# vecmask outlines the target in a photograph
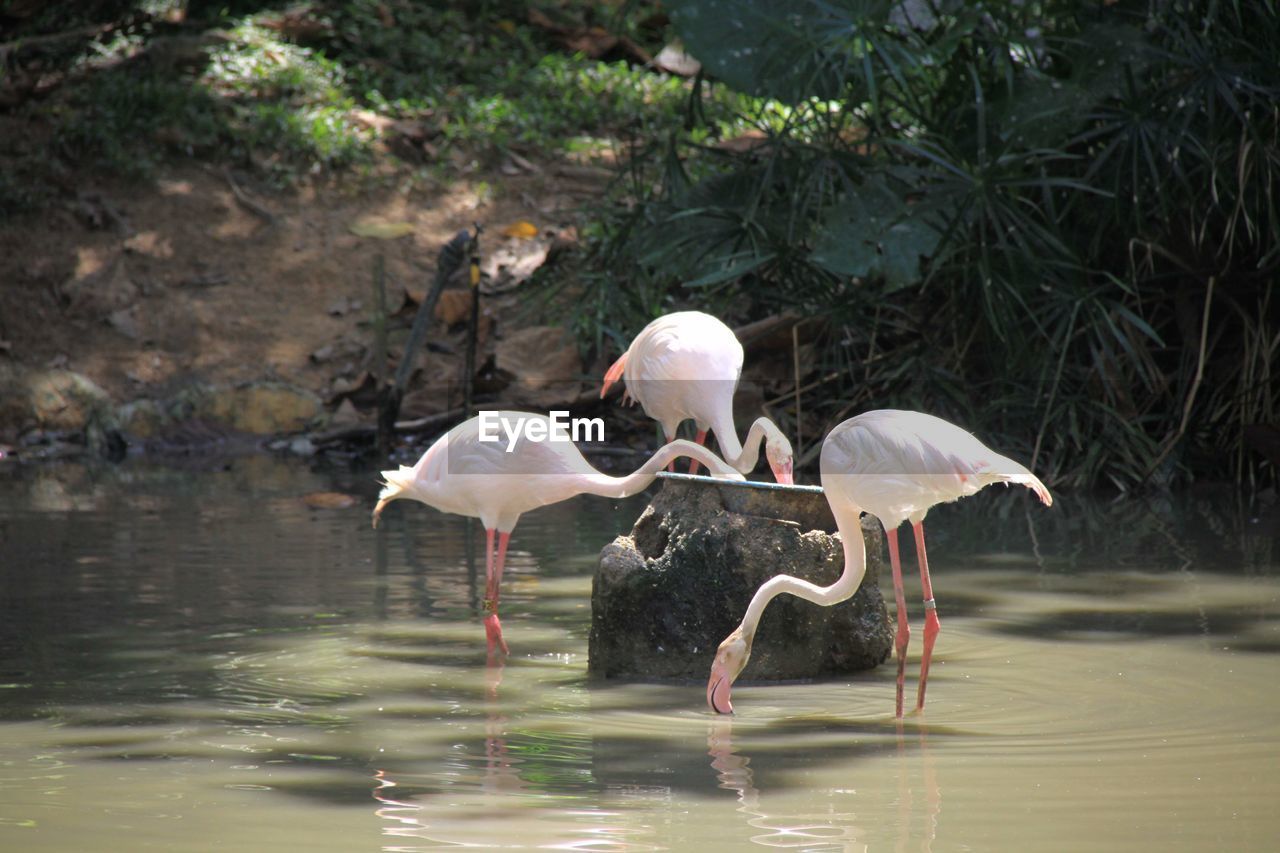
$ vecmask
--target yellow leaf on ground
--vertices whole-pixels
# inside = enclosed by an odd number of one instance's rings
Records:
[[[502,229],[501,234],[504,236],[521,238],[522,239],[530,239],[538,235],[539,231],[536,225],[524,220],[520,220]]]
[[[380,220],[362,219],[351,224],[348,229],[354,234],[358,236],[385,240],[396,239],[413,233],[415,229],[412,223],[401,221],[389,222]]]

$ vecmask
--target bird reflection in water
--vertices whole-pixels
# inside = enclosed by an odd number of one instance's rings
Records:
[[[791,814],[771,814],[764,806],[765,793],[756,787],[750,757],[733,748],[733,718],[721,717],[710,722],[707,739],[708,754],[720,788],[737,792],[738,811],[746,816],[748,825],[764,831],[749,838],[756,845],[781,848],[840,849],[846,851],[867,851],[874,840],[883,834],[855,824],[856,811]],[[912,758],[907,749],[909,738],[900,722],[897,727],[898,810],[896,849],[905,850],[913,837],[913,825],[918,817],[923,824],[919,849],[929,852],[936,837],[941,804],[941,796],[935,767],[928,745],[926,728],[917,729],[924,797],[923,808],[915,806],[911,781]],[[853,790],[832,792],[858,796]],[[865,806],[857,811],[872,813],[874,809]]]
[[[484,773],[478,787],[483,796],[521,794],[529,786],[520,776],[509,755],[506,738],[508,719],[501,709],[499,691],[505,666],[505,660],[489,656],[483,672],[484,681],[485,735],[484,747],[485,755]],[[398,786],[387,770],[377,768],[372,775],[377,785],[370,794],[378,804],[374,814],[385,822],[382,834],[396,838],[408,838],[443,843],[442,833],[448,834],[448,827],[428,824],[427,805],[412,801],[418,797],[398,799],[394,789]],[[407,849],[395,846],[384,849]]]
[[[428,838],[425,834],[428,827],[420,818],[423,807],[415,803],[395,799],[394,793],[397,783],[388,777],[386,770],[376,768],[373,777],[378,786],[372,791],[372,796],[380,805],[374,810],[377,817],[387,822],[383,829],[384,835],[400,838]]]
[[[508,752],[506,739],[508,719],[501,711],[498,693],[502,678],[505,661],[490,656],[485,669],[485,746],[486,764],[484,780],[480,788],[487,793],[515,793],[523,790],[528,786],[512,765]]]
[[[486,655],[486,664],[483,670],[484,688],[485,768],[479,788],[485,795],[517,793],[528,787],[511,764],[506,739],[508,718],[502,711],[499,694],[506,663],[505,658],[491,654]],[[412,801],[417,795],[400,800],[396,794],[397,784],[386,769],[375,769],[373,777],[377,784],[371,793],[378,805],[374,815],[387,822],[383,828],[384,835],[399,838],[409,838],[437,842],[441,829],[432,830],[426,819],[426,805]],[[478,576],[473,537],[467,536],[466,558],[469,592],[473,610],[478,606]],[[380,574],[385,574],[385,546],[378,549]],[[467,533],[471,534],[471,524],[468,518]]]
[[[902,721],[897,721],[897,736],[899,827],[899,849],[904,849],[906,844],[913,835],[912,830],[913,818],[919,815],[922,823],[920,834],[922,851],[930,851],[937,834],[939,816],[941,811],[941,795],[936,768],[928,743],[928,729],[922,723],[916,730],[919,748],[921,773],[924,791],[924,809],[916,809],[913,800],[913,789],[909,782],[908,768],[910,759],[907,753],[907,739]]]

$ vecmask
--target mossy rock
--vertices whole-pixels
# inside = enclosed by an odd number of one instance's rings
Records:
[[[629,533],[604,547],[593,583],[588,673],[599,678],[705,679],[718,644],[738,625],[755,590],[772,576],[785,573],[825,586],[834,582],[843,571],[843,548],[821,491],[814,489],[758,489],[701,478],[664,478],[664,487]],[[773,600],[766,611],[755,639],[752,657],[742,676],[743,681],[811,678],[867,670],[883,662],[892,650],[893,632],[877,580],[884,560],[878,544],[883,537],[878,521],[868,518],[863,521],[868,551],[866,576],[853,598],[827,608],[785,594]]]

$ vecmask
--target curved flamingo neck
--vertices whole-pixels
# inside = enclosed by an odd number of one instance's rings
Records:
[[[686,440],[675,440],[659,448],[648,461],[633,473],[620,477],[611,476],[597,471],[583,476],[581,492],[604,497],[623,498],[631,496],[650,485],[656,477],[673,459],[683,456],[695,458],[713,473],[726,473],[725,464],[709,450]]]
[[[840,577],[831,585],[823,587],[789,575],[777,575],[761,586],[753,596],[740,626],[743,635],[749,643],[769,602],[778,595],[788,593],[823,606],[829,606],[850,598],[860,586],[866,571],[865,545],[858,508],[849,506],[838,506],[833,503],[831,507],[843,545],[844,557],[844,569]]]
[[[768,435],[770,428],[777,429],[768,418],[761,416],[754,421],[747,435],[744,443],[739,443],[731,416],[722,419],[711,427],[721,448],[725,462],[738,471],[745,474],[754,470],[758,461],[761,445]]]

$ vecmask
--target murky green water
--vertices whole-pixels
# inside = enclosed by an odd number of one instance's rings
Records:
[[[820,684],[738,687],[732,720],[704,711],[702,685],[592,684],[585,680],[590,578],[598,548],[633,521],[644,503],[583,499],[526,515],[512,539],[502,615],[513,658],[501,669],[486,669],[475,581],[481,534],[461,520],[403,502],[389,510],[383,531],[369,529],[372,475],[320,475],[268,459],[250,457],[209,473],[119,469],[0,470],[0,848],[7,850],[416,850],[458,845],[606,850],[741,850],[757,845],[813,850],[1272,850],[1280,837],[1280,517],[1249,518],[1230,498],[1187,499],[1176,506],[1103,505],[1063,496],[1051,511],[997,494],[934,512],[930,554],[943,624],[930,681],[928,716],[894,725],[892,669]],[[298,497],[321,488],[358,492],[360,503],[349,509],[310,510]]]

